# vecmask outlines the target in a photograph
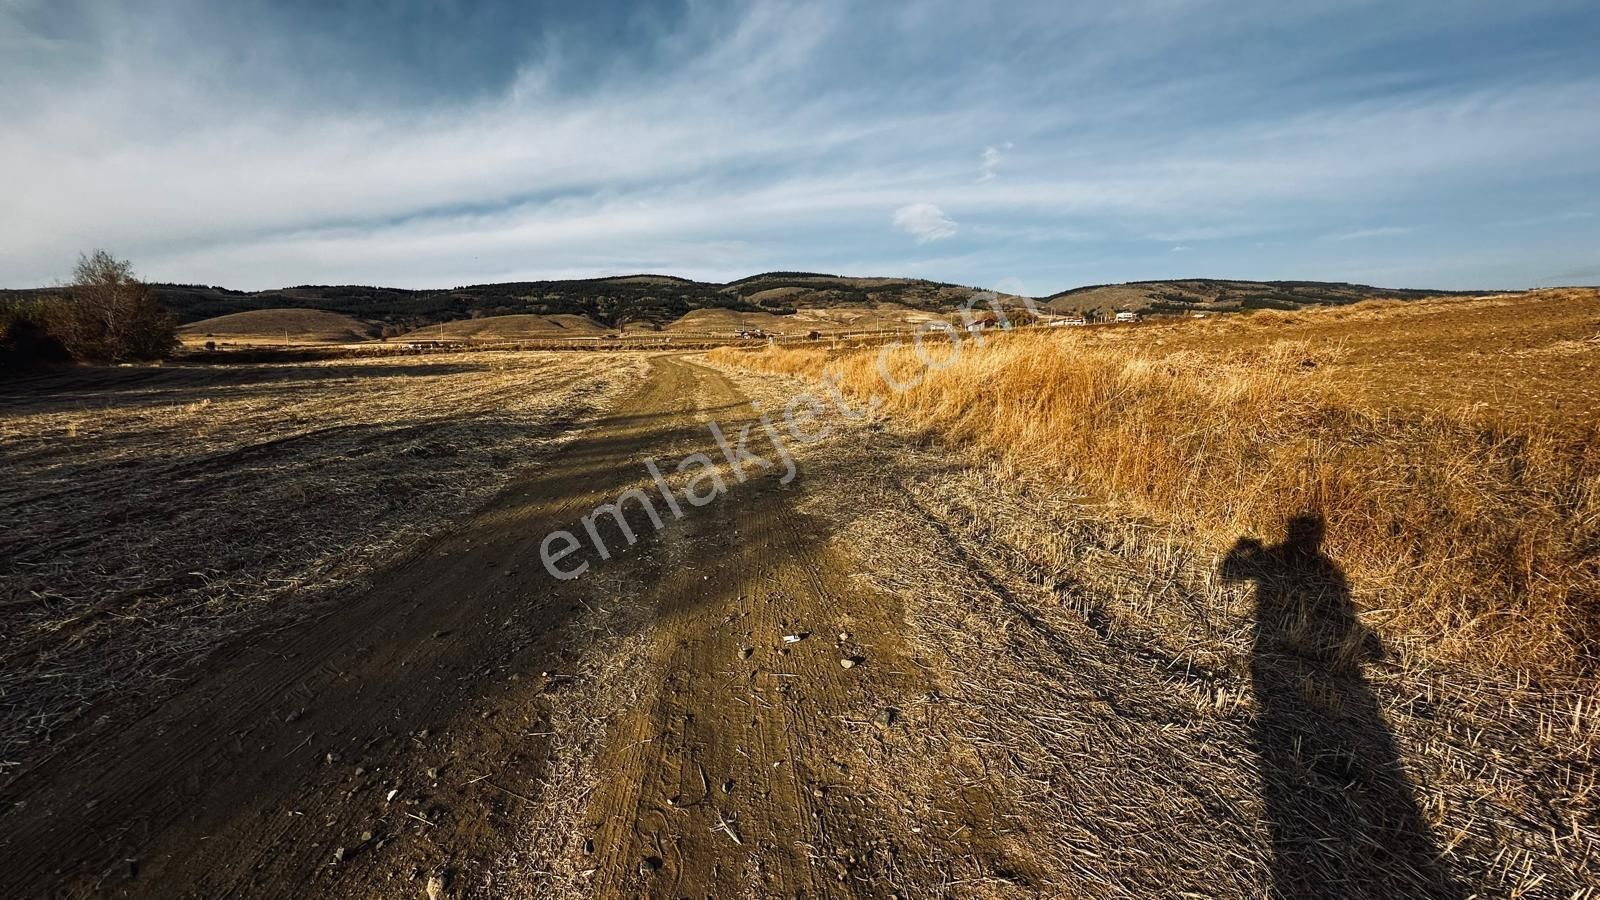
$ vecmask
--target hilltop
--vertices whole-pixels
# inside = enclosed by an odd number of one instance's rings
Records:
[[[292,339],[297,343],[347,343],[372,339],[379,335],[379,327],[347,315],[316,309],[270,308],[233,313],[181,326],[178,334],[186,343],[195,344],[211,340],[232,343],[271,343]]]
[[[1292,310],[1312,306],[1339,306],[1379,298],[1411,300],[1437,296],[1475,296],[1492,291],[1446,291],[1383,288],[1343,282],[1218,280],[1214,279],[1183,279],[1177,280],[1131,282],[1121,284],[1085,286],[1049,295],[1043,305],[1056,312],[1101,313],[1120,311],[1183,313],[1194,311],[1224,312],[1257,309]]]
[[[253,292],[238,291],[216,286],[152,284],[160,300],[186,324],[244,312],[320,310],[373,324],[392,336],[443,322],[505,316],[578,316],[610,329],[660,329],[699,309],[715,311],[711,319],[761,318],[761,314],[787,317],[801,311],[821,311],[823,318],[854,317],[863,314],[905,320],[954,311],[981,288],[921,279],[843,276],[800,272],[769,272],[721,284],[661,275],[642,274],[592,279],[496,283],[428,290],[359,286],[306,285]],[[1292,309],[1316,305],[1340,305],[1376,298],[1414,299],[1429,296],[1484,293],[1392,289],[1344,283],[1187,279],[1079,287],[1042,298],[1042,305],[1057,312],[1108,312],[1120,310],[1179,313],[1197,310]],[[0,302],[51,293],[50,289],[0,291]]]

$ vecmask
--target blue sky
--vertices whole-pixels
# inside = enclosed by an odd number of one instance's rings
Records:
[[[304,283],[366,283],[416,287],[655,271],[720,281],[771,269],[925,277],[1041,295],[1081,284],[1186,276],[1359,281],[1397,287],[1501,288],[1600,282],[1600,12],[1595,2],[1131,0],[1114,4],[885,2],[278,2],[0,0],[0,287],[45,284],[66,275],[79,251],[100,246],[132,259],[145,278],[257,288]]]

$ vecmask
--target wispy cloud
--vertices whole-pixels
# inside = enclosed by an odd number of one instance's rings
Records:
[[[766,268],[909,272],[975,285],[1013,276],[1041,290],[1151,276],[1174,264],[1174,248],[1204,245],[1203,259],[1240,277],[1349,277],[1377,271],[1444,288],[1484,276],[1506,286],[1589,263],[1600,219],[1544,219],[1552,205],[1600,190],[1600,119],[1571,112],[1600,107],[1600,83],[1571,27],[1547,26],[1600,12],[1575,0],[1512,8],[1479,0],[1420,0],[1416,17],[1361,14],[1331,0],[1286,6],[1259,0],[1135,0],[1110,10],[1021,2],[1003,12],[942,0],[907,9],[842,2],[703,4],[616,17],[574,6],[544,15],[489,2],[481,16],[415,22],[304,7],[298,18],[255,0],[220,7],[189,0],[0,0],[0,170],[9,174],[0,209],[0,286],[44,283],[65,273],[79,250],[103,245],[132,258],[148,277],[258,287],[318,281],[437,286],[472,281],[658,269],[707,276],[735,276]],[[1392,255],[1400,235],[1430,252],[1403,267]],[[1511,235],[1457,222],[1527,221]],[[1388,65],[1385,47],[1430,47]],[[1510,30],[1544,39],[1519,51]],[[1252,53],[1268,34],[1285,53]],[[1495,52],[1460,54],[1457,39]],[[1480,260],[1467,275],[1445,260]],[[1352,223],[1409,223],[1341,231]]]
[[[924,202],[905,205],[894,212],[893,221],[896,227],[915,238],[920,243],[942,240],[955,236],[958,231],[958,224],[951,219],[936,205]]]
[[[980,160],[979,174],[976,180],[979,184],[991,181],[997,177],[999,167],[1004,156],[1004,152],[1013,148],[1013,143],[1007,142],[1000,145],[991,145],[984,148]]]
[[[1573,210],[1563,212],[1538,215],[1488,223],[1490,227],[1503,228],[1522,228],[1554,224],[1580,222],[1596,218],[1596,213],[1585,210]]]
[[[1418,229],[1412,226],[1379,226],[1333,234],[1327,239],[1335,241],[1352,241],[1409,235],[1415,233]]]

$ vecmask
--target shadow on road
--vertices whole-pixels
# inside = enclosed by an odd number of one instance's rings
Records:
[[[1322,549],[1324,522],[1319,515],[1299,515],[1289,520],[1284,542],[1270,547],[1253,538],[1240,538],[1221,566],[1225,579],[1256,583],[1255,635],[1252,659],[1252,679],[1257,708],[1255,743],[1262,770],[1265,806],[1273,847],[1272,880],[1276,897],[1462,897],[1464,892],[1448,878],[1403,770],[1395,740],[1361,669],[1383,653],[1376,635],[1357,622],[1345,574]]]
[[[745,413],[725,419],[730,429],[748,421],[748,406],[733,401],[702,403],[688,364],[663,364],[620,408],[517,479],[487,504],[313,616],[269,634],[242,634],[214,653],[153,709],[121,709],[123,718],[64,737],[0,786],[0,897],[174,896],[387,896],[391,874],[496,858],[542,789],[554,741],[547,723],[579,677],[573,670],[593,642],[742,593],[761,560],[822,545],[828,532],[795,514],[776,472],[762,472],[657,532],[628,507],[638,542],[628,547],[607,532],[615,556],[583,580],[556,581],[540,565],[541,538],[553,528],[575,529],[580,517],[641,482],[643,459],[716,449],[702,419],[708,410]],[[597,618],[596,605],[625,613]]]
[[[214,400],[324,381],[351,381],[387,378],[437,377],[492,371],[490,364],[442,362],[312,364],[322,362],[314,360],[301,365],[265,364],[131,366],[77,366],[0,379],[0,412],[42,414],[75,409],[126,408],[156,405],[180,405],[205,399]]]

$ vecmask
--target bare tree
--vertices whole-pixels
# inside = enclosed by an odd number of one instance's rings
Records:
[[[112,362],[162,358],[176,348],[176,318],[158,303],[149,288],[135,277],[130,263],[102,250],[80,256],[65,295],[50,305],[47,327],[75,358],[83,361]]]

